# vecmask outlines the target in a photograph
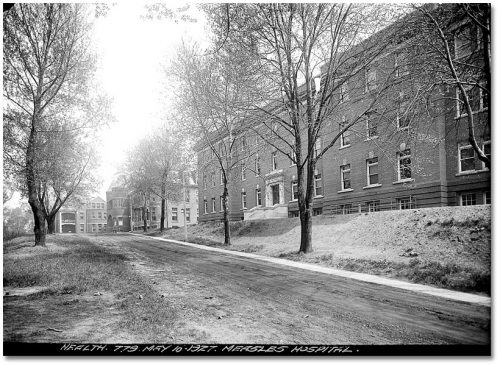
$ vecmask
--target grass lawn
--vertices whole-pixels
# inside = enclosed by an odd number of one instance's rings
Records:
[[[177,318],[177,313],[169,305],[168,300],[159,296],[149,283],[131,269],[123,255],[112,253],[90,242],[86,237],[69,236],[47,236],[47,247],[33,247],[32,237],[21,237],[4,244],[4,341],[63,341],[132,342],[136,340],[151,342],[167,341],[169,332]],[[31,323],[27,326],[17,327],[18,323]],[[58,334],[64,331],[64,336]]]

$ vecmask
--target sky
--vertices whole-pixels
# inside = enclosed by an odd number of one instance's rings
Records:
[[[186,13],[199,20],[195,23],[169,20],[141,19],[144,10],[142,2],[122,2],[113,6],[106,16],[96,20],[94,32],[94,44],[99,63],[97,77],[104,91],[113,99],[112,112],[117,121],[104,129],[101,135],[101,166],[98,173],[103,181],[99,194],[103,199],[114,175],[118,172],[126,153],[138,140],[160,124],[170,101],[169,93],[173,86],[166,81],[164,69],[173,55],[176,48],[183,38],[204,42],[205,36],[203,14],[192,4]],[[173,9],[182,8],[186,3],[178,2],[168,2],[168,6]]]

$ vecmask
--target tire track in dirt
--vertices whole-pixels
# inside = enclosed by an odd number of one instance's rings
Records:
[[[132,261],[140,260],[141,266],[151,273],[158,269],[166,271],[150,275],[152,280],[173,281],[167,286],[169,290],[182,292],[179,298],[191,303],[189,318],[207,331],[215,330],[238,334],[235,338],[250,342],[278,342],[282,340],[291,343],[409,344],[490,344],[490,308],[452,301],[384,286],[243,258],[145,238],[123,235],[102,237],[110,247],[128,255]],[[218,300],[210,303],[203,298],[212,296]],[[213,321],[212,317],[224,318],[225,322]],[[225,337],[220,334],[213,339],[223,341]],[[235,342],[228,338],[225,342]]]

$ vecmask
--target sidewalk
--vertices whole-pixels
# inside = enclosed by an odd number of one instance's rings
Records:
[[[236,256],[254,259],[307,270],[327,274],[383,285],[389,286],[435,296],[442,297],[447,299],[481,305],[491,307],[491,298],[489,297],[455,291],[401,281],[378,276],[335,269],[307,263],[304,263],[277,258],[258,255],[250,253],[228,250],[186,242],[158,237],[146,236],[141,234],[129,233],[130,234],[149,238],[162,241],[174,243],[206,250],[218,252]]]

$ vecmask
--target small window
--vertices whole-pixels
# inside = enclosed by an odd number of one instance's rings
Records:
[[[222,195],[220,197],[220,211],[222,212],[224,209],[224,199]]]
[[[84,232],[84,224],[80,224],[80,232]]]
[[[212,212],[216,212],[216,199],[214,198],[211,199],[212,205]]]
[[[366,92],[368,92],[376,89],[377,85],[377,73],[375,69],[367,69],[365,74],[366,80]]]
[[[224,182],[223,169],[220,169],[220,185],[223,185]]]
[[[398,153],[398,180],[400,181],[410,179],[412,178],[411,161],[411,151],[410,149],[406,149],[403,151]]]
[[[345,164],[347,165],[343,165],[340,167],[341,179],[341,190],[346,190],[351,189],[351,183],[350,174],[351,170],[350,168],[350,164]]]
[[[409,108],[410,104],[408,95],[400,91],[398,100],[397,121],[397,128],[401,130],[402,129],[408,129],[410,123],[409,112]]]
[[[323,195],[322,182],[322,176],[321,174],[317,174],[315,175],[314,176],[314,188],[315,196],[321,196]]]
[[[344,215],[351,214],[352,212],[352,204],[341,204],[343,205],[339,205],[339,213]]]
[[[241,162],[241,167],[240,165],[241,171],[241,179],[242,181],[246,180],[246,164],[243,162]]]
[[[314,158],[317,158],[321,152],[322,146],[322,142],[320,137],[318,137],[315,143],[314,148]]]
[[[204,214],[207,214],[208,212],[208,202],[205,198],[204,203]]]
[[[190,208],[186,208],[186,222],[190,222],[191,219]]]
[[[246,192],[242,192],[241,195],[242,210],[243,209],[247,209]]]
[[[377,117],[375,114],[371,114],[371,115],[367,117],[367,138],[370,139],[378,137],[378,122],[379,122]]]
[[[341,134],[340,139],[340,147],[346,147],[351,145],[350,134],[350,130],[347,130]],[[339,132],[340,132],[345,128],[346,128],[349,123],[347,121],[345,116],[343,116],[342,121],[339,125]]]
[[[485,191],[483,195],[484,200],[484,204],[491,204],[491,192],[489,191]]]
[[[297,180],[295,180],[291,182],[292,202],[293,201],[298,200],[298,184]]]
[[[376,157],[366,160],[367,170],[367,184],[368,186],[375,185],[379,183],[379,177],[378,170],[379,172],[378,163],[378,157]]]
[[[465,146],[459,147],[459,172],[475,171],[475,154],[474,150],[472,146],[468,145],[469,146]]]
[[[474,193],[468,193],[464,194],[461,194],[460,197],[460,204],[463,206],[476,205],[477,203],[476,198],[476,194]]]
[[[290,166],[295,166],[296,164],[296,154],[294,149],[292,148],[290,152],[290,157],[291,159]]]
[[[257,154],[255,158],[255,172],[256,176],[260,176],[261,174],[261,169],[260,158],[258,154]]]
[[[216,182],[215,175],[215,171],[212,171],[211,174],[211,186],[214,187],[215,187],[216,183],[215,180]]]
[[[374,201],[371,201],[367,202],[367,211],[370,212],[376,212],[380,211],[380,201],[378,200]]]
[[[398,205],[400,210],[412,209],[415,208],[414,203],[411,197],[403,197],[405,198],[400,198],[396,201],[398,201]]]
[[[395,54],[395,65],[396,77],[399,78],[405,76],[409,74],[409,67],[408,63],[409,59],[408,54],[403,52],[399,52]]]
[[[172,220],[173,222],[177,222],[178,220],[178,208],[174,207],[171,209],[172,215]]]
[[[277,158],[277,151],[273,151],[272,154],[272,170],[276,170],[278,169]]]
[[[260,188],[256,188],[256,205],[258,206],[262,206],[261,191],[261,189]]]

